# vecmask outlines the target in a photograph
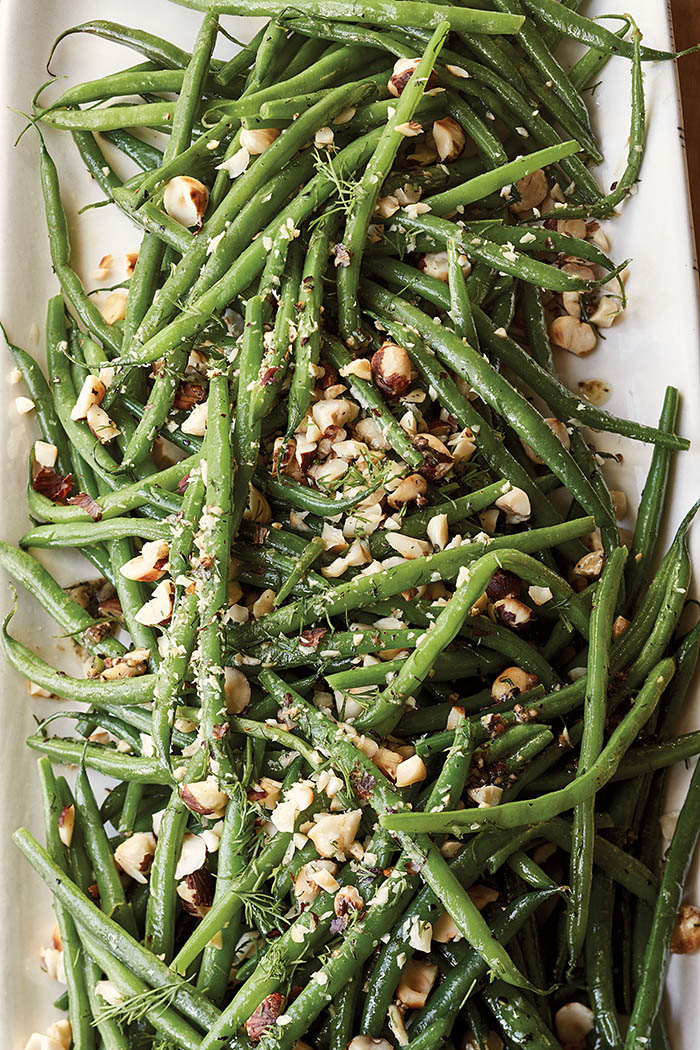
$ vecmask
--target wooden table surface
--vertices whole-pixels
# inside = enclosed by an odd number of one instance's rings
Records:
[[[700,53],[687,56],[680,60],[679,68],[690,181],[694,215],[697,251],[700,259]],[[670,0],[674,25],[676,48],[681,50],[700,42],[700,0]]]

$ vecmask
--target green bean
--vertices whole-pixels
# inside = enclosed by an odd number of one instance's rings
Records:
[[[239,395],[233,433],[232,446],[235,471],[233,486],[230,532],[232,539],[236,538],[249,498],[249,492],[260,453],[260,420],[253,421],[251,391],[260,372],[263,352],[262,304],[259,296],[252,296],[246,304],[243,341],[241,349]]]
[[[651,576],[651,564],[661,523],[669,479],[672,456],[671,450],[655,445],[647,477],[641,497],[625,577],[625,590],[628,607],[632,607],[641,589]],[[665,432],[673,431],[677,421],[679,405],[679,393],[675,387],[667,387],[658,428]]]
[[[163,155],[159,163],[149,168],[144,175],[133,176],[126,185],[133,186],[136,194],[136,201],[141,205],[142,197],[155,191],[166,181],[180,174],[200,174],[204,176],[208,173],[212,159],[218,160],[222,158],[221,146],[214,147],[211,143],[218,143],[230,136],[235,125],[227,118],[212,127],[194,141],[181,147],[180,153],[169,149],[170,156]],[[172,133],[167,146],[174,142]]]
[[[652,770],[666,768],[678,762],[684,761],[698,754],[700,750],[700,734],[696,731],[687,733],[658,744],[645,744],[630,750],[621,763],[616,775],[616,780],[625,780],[632,779]]]
[[[89,928],[82,925],[78,927],[79,935],[88,956],[116,987],[122,996],[127,999],[134,996],[146,996],[150,990],[148,984],[134,975],[130,969],[114,957]],[[185,1050],[197,1050],[201,1040],[200,1032],[183,1020],[175,1009],[156,1000],[152,1005],[145,1005],[144,1015],[158,1034],[173,1040]]]
[[[450,601],[430,627],[422,643],[401,665],[400,669],[386,689],[373,701],[371,710],[359,716],[356,722],[358,727],[374,729],[384,734],[391,732],[401,718],[404,704],[427,675],[437,655],[453,640],[473,606],[498,568],[506,567],[529,582],[552,588],[560,601],[570,600],[559,577],[533,559],[514,551],[506,549],[484,555],[470,566],[466,581],[458,587]],[[581,622],[581,628],[586,632],[587,626]],[[569,604],[569,614],[573,607]]]
[[[164,70],[154,69],[149,63],[148,68],[139,67],[81,83],[66,90],[46,107],[35,110],[35,116],[40,119],[53,110],[73,106],[92,101],[100,101],[117,96],[138,95],[144,90],[155,92],[181,92],[184,75],[184,70]]]
[[[627,165],[622,175],[615,185],[614,189],[597,204],[592,207],[574,208],[569,207],[557,212],[560,218],[573,217],[578,215],[595,216],[605,216],[613,213],[615,208],[633,191],[638,181],[644,154],[646,138],[646,121],[642,63],[646,49],[641,46],[641,33],[635,28],[632,43],[620,40],[613,34],[609,34],[621,51],[624,46],[632,48],[631,114]]]
[[[443,903],[460,930],[491,967],[492,971],[517,987],[530,987],[502,947],[492,936],[487,924],[430,839],[420,834],[412,837],[399,834],[398,839],[406,857],[419,862],[421,877]],[[339,738],[336,723],[300,696],[287,688],[284,682],[269,671],[263,671],[260,676],[261,683],[281,702],[293,705],[295,716],[317,746],[321,745],[327,750],[333,761],[350,779],[358,796],[369,794],[372,806],[385,821],[389,811],[404,810],[404,801],[377,769],[349,739]],[[362,786],[362,778],[369,774],[368,788]]]
[[[682,898],[683,887],[700,831],[697,819],[697,808],[700,801],[700,768],[696,766],[668,851],[648,943],[645,951],[640,980],[625,1041],[625,1050],[635,1050],[639,1047],[647,1045],[648,1035],[660,1006],[665,974],[668,966],[670,944]]]
[[[72,34],[84,32],[137,50],[149,60],[162,66],[175,69],[186,67],[191,57],[187,52],[162,38],[146,31],[105,20],[89,20],[63,31],[53,43],[47,63],[47,69],[50,65],[54,54],[60,42]]]
[[[295,342],[295,358],[291,382],[288,393],[288,408],[287,437],[291,436],[300,424],[310,406],[315,379],[315,371],[319,363],[322,339],[321,330],[323,307],[323,282],[332,248],[336,226],[336,218],[333,212],[327,212],[314,227],[309,242],[298,294],[298,305],[297,336]]]
[[[155,146],[133,135],[129,132],[116,130],[111,132],[106,132],[103,137],[123,153],[144,171],[148,171],[162,163],[162,151]]]
[[[61,936],[69,1004],[69,1011],[73,1044],[77,1050],[92,1050],[95,1044],[91,1013],[83,971],[79,966],[80,954],[75,925],[69,910],[62,903],[55,908]],[[46,856],[55,867],[59,878],[66,877],[69,867],[67,852],[59,834],[59,822],[62,812],[62,807],[56,788],[56,782],[48,759],[40,759],[38,763],[47,845]]]
[[[537,363],[548,372],[554,374],[555,370],[551,344],[549,337],[540,291],[533,285],[524,282],[520,286],[521,303],[524,310],[529,347],[532,356]]]
[[[185,973],[190,965],[205,948],[209,942],[242,908],[244,895],[255,890],[258,886],[282,860],[291,840],[291,833],[277,833],[251,863],[230,886],[228,894],[220,899],[211,909],[176,955],[171,965],[175,973]]]
[[[174,610],[170,625],[169,644],[156,678],[153,697],[151,732],[157,754],[167,768],[170,764],[170,751],[173,710],[186,675],[194,645],[198,598],[196,591],[189,593],[185,590]],[[201,514],[204,497],[204,486],[201,468],[195,468],[191,473],[183,504],[183,515],[170,545],[169,560],[171,575],[175,579],[186,573],[188,566],[187,558],[191,547],[197,520]]]
[[[592,80],[607,64],[612,56],[612,54],[599,51],[594,48],[589,48],[569,71],[569,77],[574,86],[580,90],[584,90],[591,87]],[[625,37],[631,25],[630,18],[623,18],[623,24],[619,30],[615,31],[615,35],[621,39]]]
[[[539,1014],[528,998],[518,990],[508,986],[502,982],[497,981],[487,985],[482,991],[482,996],[506,1037],[516,1045],[528,1045],[537,1050],[558,1050],[560,1043],[545,1026]]]
[[[589,927],[585,945],[585,970],[589,993],[596,1018],[596,1026],[608,1046],[619,1046],[622,1042],[614,995],[612,964],[613,960],[612,921],[614,890],[612,879],[596,871],[592,880],[589,914]]]
[[[537,412],[526,399],[484,360],[480,353],[462,342],[455,334],[441,326],[432,324],[427,316],[417,308],[370,282],[364,280],[361,287],[361,296],[364,302],[385,317],[392,318],[419,331],[441,359],[472,385],[482,398],[498,412],[507,416],[514,430],[527,444],[538,449],[538,453],[553,473],[557,474],[588,512],[603,520],[607,518],[606,510],[590,483]]]
[[[411,1028],[412,1036],[417,1036],[447,1013],[452,1013],[454,1002],[460,1002],[471,993],[475,985],[488,977],[488,968],[476,950],[471,946],[461,961],[454,967],[430,996],[426,1004],[419,1012]],[[560,890],[528,893],[512,902],[493,920],[492,933],[502,944],[507,944],[519,931],[526,920],[543,903]]]
[[[515,752],[507,757],[505,760],[506,769],[510,772],[514,772],[526,765],[540,753],[545,748],[553,742],[554,736],[551,730],[544,728],[532,734],[530,738]]]
[[[219,1011],[204,997],[191,988],[187,981],[178,982],[174,972],[97,908],[78,888],[52,860],[26,829],[20,829],[13,836],[14,841],[37,872],[52,890],[56,898],[83,929],[87,927],[97,939],[105,943],[111,955],[117,958],[136,976],[152,987],[173,986],[172,1002],[183,1015],[204,1029],[212,1027],[218,1019]]]
[[[445,215],[461,209],[482,199],[491,193],[500,191],[502,187],[506,187],[539,169],[579,152],[581,148],[577,142],[567,141],[559,145],[551,146],[519,158],[433,196],[426,198],[433,214]]]
[[[562,5],[554,0],[523,0],[526,6],[540,21],[565,35],[604,52],[622,56],[630,59],[634,59],[634,46],[631,42],[622,40],[597,22],[583,16],[572,10],[565,10]],[[641,58],[645,61],[653,61],[673,59],[679,56],[674,53],[641,47]]]
[[[160,820],[156,848],[151,867],[144,936],[144,944],[158,957],[169,963],[174,955],[176,897],[175,872],[190,812],[181,798],[179,789],[175,788]],[[201,751],[189,761],[185,778],[187,782],[196,781],[206,773],[206,760]]]
[[[129,284],[122,338],[122,353],[127,351],[136,330],[150,302],[156,293],[157,280],[164,257],[164,244],[156,234],[146,233],[142,239],[133,273]],[[132,392],[142,385],[142,378],[136,369],[123,376],[116,372],[115,378],[104,400],[106,409],[118,393],[123,394]]]
[[[473,312],[468,289],[460,260],[460,255],[456,241],[450,240],[447,247],[448,255],[448,282],[451,306],[449,312],[455,332],[477,350],[479,349],[479,341],[473,318]]]
[[[557,884],[535,861],[522,851],[518,850],[509,857],[507,863],[510,869],[532,888],[540,890],[553,889],[557,888]]]
[[[273,338],[270,347],[265,345],[257,383],[251,394],[251,419],[253,423],[263,420],[271,409],[287,373],[293,348],[296,315],[303,260],[301,245],[295,240],[289,247],[288,254],[284,258],[286,268],[282,276],[279,294],[279,304],[275,317]],[[266,286],[266,273],[263,274],[258,292],[263,304],[263,321],[266,317],[272,293],[268,294]],[[273,261],[276,269],[278,264],[274,256],[270,256],[269,262]]]
[[[77,275],[70,265],[70,242],[66,219],[61,200],[57,169],[40,136],[40,169],[42,188],[49,234],[49,244],[53,267],[65,294],[81,320],[102,341],[114,351],[118,351],[117,329],[110,327],[84,291]]]
[[[48,524],[29,530],[19,541],[21,546],[38,548],[59,547],[76,547],[101,543],[106,540],[117,540],[127,537],[136,537],[146,540],[169,539],[173,528],[165,522],[134,518],[115,517],[104,521],[86,523],[78,522],[59,525]]]
[[[280,606],[287,598],[296,584],[303,579],[307,572],[323,552],[325,548],[324,541],[319,537],[315,537],[309,541],[307,546],[296,562],[295,568],[275,597],[275,605]]]
[[[405,831],[409,828],[413,832],[448,830],[454,833],[472,832],[484,826],[505,828],[514,827],[540,819],[548,819],[588,799],[609,781],[616,771],[620,761],[634,739],[651,715],[674,672],[674,660],[666,659],[659,662],[649,675],[638,695],[633,709],[625,715],[596,760],[585,773],[570,785],[536,799],[510,802],[487,810],[471,809],[450,813],[413,814],[405,813],[383,816],[380,821],[389,831]]]
[[[258,472],[255,474],[256,481],[265,493],[286,504],[308,511],[320,517],[332,516],[354,507],[381,486],[377,481],[367,488],[356,491],[351,490],[351,494],[332,498],[286,477],[276,477]]]
[[[64,475],[68,473],[70,464],[70,451],[66,435],[54,412],[51,391],[41,369],[35,360],[24,350],[10,342],[1,323],[0,329],[6,342],[21,373],[29,395],[34,404],[37,418],[44,440],[56,446],[58,450],[57,465],[58,471]]]
[[[0,542],[0,563],[7,572],[35,596],[42,606],[69,636],[79,634],[88,649],[97,654],[103,654],[118,658],[125,650],[124,646],[109,634],[105,634],[102,622],[94,619],[79,603],[70,597],[43,566],[30,555],[8,544]]]
[[[459,32],[475,32],[487,34],[518,32],[524,20],[520,17],[479,10],[454,7],[444,8],[436,4],[426,3],[417,3],[412,0],[404,0],[400,15],[405,24],[433,27],[443,21],[446,15],[452,29]],[[330,21],[351,19],[361,23],[366,21],[393,24],[397,12],[388,0],[372,0],[371,5],[353,0],[349,3],[338,0],[308,0],[304,7],[304,15]],[[263,17],[284,17],[287,8],[282,0],[257,0],[246,6],[230,0],[175,0],[180,6],[222,14],[234,14],[259,15]]]
[[[217,874],[213,905],[215,905],[231,891],[235,884],[235,879],[241,875],[248,860],[244,847],[250,830],[250,819],[247,808],[235,795],[229,799],[224,820],[224,825],[218,853]],[[217,1005],[221,1005],[227,986],[236,945],[239,938],[241,922],[234,917],[221,931],[221,945],[207,945],[204,949],[197,984]]]
[[[93,869],[99,892],[100,908],[135,938],[138,934],[131,906],[127,902],[112,852],[103,828],[95,798],[85,770],[80,768],[76,779],[75,794],[77,813],[86,850]]]
[[[112,681],[98,681],[94,679],[80,679],[72,678],[56,670],[8,634],[6,626],[14,613],[10,612],[4,621],[0,635],[0,642],[5,658],[12,667],[35,684],[57,695],[70,699],[92,702],[93,697],[123,704],[130,704],[143,702],[149,698],[153,685],[153,677],[148,675],[137,678],[123,679]]]
[[[119,779],[144,783],[171,784],[171,775],[164,770],[157,759],[124,755],[114,749],[71,739],[54,738],[45,738],[41,735],[35,735],[27,738],[27,746],[48,756],[56,762],[69,765],[79,765],[82,761],[86,767]]]
[[[356,578],[331,590],[330,593],[288,604],[253,623],[238,625],[229,632],[229,646],[243,650],[265,638],[293,632],[321,617],[332,616],[345,613],[410,589],[430,580],[433,573],[438,573],[443,580],[454,579],[462,566],[476,559],[488,549],[498,550],[504,547],[515,547],[524,552],[541,550],[543,544],[578,537],[591,529],[591,519],[579,519],[562,525],[506,537],[493,537],[487,541],[463,545],[458,549],[441,552],[388,569],[380,574]]]
[[[47,111],[41,117],[42,122],[60,130],[98,132],[139,127],[170,126],[174,108],[171,102],[159,101],[150,103],[121,105],[83,110],[77,109],[60,109]]]
[[[440,653],[435,660],[435,665],[431,670],[431,676],[434,680],[442,681],[496,670],[503,662],[489,655],[481,656],[468,651],[452,651]],[[393,679],[404,669],[409,657],[370,665],[366,667],[351,667],[347,670],[326,675],[326,680],[332,688],[342,691],[351,688],[383,684]],[[374,700],[378,699],[379,705],[383,707],[382,698],[372,697],[372,714],[374,714]],[[433,625],[437,628],[437,619]],[[413,649],[414,656],[418,650]]]
[[[213,753],[226,708],[220,630],[221,609],[226,607],[232,522],[232,477],[231,412],[228,377],[225,372],[213,377],[210,382],[208,404],[207,475],[205,513],[211,521],[209,527],[200,531],[198,546],[202,556],[210,566],[208,576],[204,579],[199,597],[199,659],[197,669],[198,691],[202,707],[201,728],[206,747]],[[250,325],[250,315],[247,310],[246,319]]]
[[[619,547],[609,556],[593,601],[589,645],[587,682],[583,716],[583,729],[576,777],[584,776],[599,757],[603,744],[605,724],[607,715],[607,696],[610,668],[610,643],[618,596],[627,555],[626,547]],[[593,851],[595,798],[595,793],[574,808],[570,876],[571,895],[567,912],[567,937],[569,948],[569,966],[573,968],[583,947],[588,921],[588,905],[593,874]]]
[[[534,389],[541,391],[544,398],[558,413],[561,418],[600,430],[613,432],[672,449],[684,449],[688,446],[686,440],[661,428],[654,428],[612,415],[578,398],[564,387],[555,377],[529,355],[513,340],[499,331],[483,310],[475,305],[474,315],[480,338],[502,362],[510,367]],[[423,276],[420,285],[421,290],[428,293],[433,300],[449,310],[449,300],[443,282]],[[398,264],[389,265],[384,263],[377,270],[391,280],[408,278],[411,268]]]
[[[374,153],[368,162],[346,223],[343,242],[348,258],[347,264],[339,267],[337,276],[338,290],[339,328],[347,346],[359,346],[363,342],[358,295],[362,254],[368,226],[382,185],[392,166],[403,138],[400,128],[412,120],[436,60],[449,32],[448,22],[441,22],[435,30],[419,63],[401,94],[392,116],[385,126]]]
[[[335,1004],[335,1010],[331,1022],[329,1050],[344,1050],[352,1038],[354,1017],[356,1006],[362,983],[362,971],[358,968],[349,981],[340,991]]]

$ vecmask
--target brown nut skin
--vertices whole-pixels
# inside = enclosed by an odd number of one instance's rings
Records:
[[[408,391],[411,379],[411,364],[410,359],[405,349],[392,342],[386,341],[373,355],[370,362],[373,378],[376,385],[382,393],[391,398],[400,397]]]
[[[430,433],[416,435],[414,446],[424,455],[424,465],[419,468],[419,474],[429,481],[437,481],[446,475],[453,468],[455,462],[454,458],[442,441]]]
[[[188,892],[186,896],[181,896],[183,909],[190,914],[200,918],[213,905],[215,883],[212,875],[207,868],[203,867],[187,875],[184,881]]]
[[[688,954],[696,952],[700,949],[700,911],[695,905],[683,904],[680,910],[671,940],[670,951],[674,954]]]
[[[340,381],[339,373],[334,366],[326,362],[323,363],[324,374],[317,380],[317,385],[321,390],[325,390],[332,386],[337,385]]]
[[[258,1042],[269,1029],[275,1025],[277,1019],[283,1012],[286,1000],[280,992],[273,992],[264,999],[245,1023],[245,1029],[252,1043]]]
[[[402,94],[419,62],[419,58],[409,59],[399,59],[395,64],[394,69],[387,86],[391,95],[398,97]],[[436,71],[432,69],[425,87],[426,91],[437,86],[438,80]]]
[[[522,582],[518,576],[507,570],[497,569],[491,578],[486,588],[486,592],[490,600],[494,602],[509,597],[519,597],[522,586]]]
[[[533,614],[529,606],[514,597],[506,597],[495,602],[493,608],[496,621],[502,625],[517,631],[523,630],[532,622]]]

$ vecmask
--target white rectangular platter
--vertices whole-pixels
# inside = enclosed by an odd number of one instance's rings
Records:
[[[650,135],[642,182],[617,221],[607,224],[614,259],[631,258],[628,311],[589,358],[580,361],[562,353],[558,363],[569,384],[587,376],[606,379],[613,389],[609,410],[650,423],[657,419],[666,383],[678,386],[683,394],[681,432],[694,441],[690,452],[678,456],[664,540],[700,492],[700,340],[697,287],[676,74],[671,64],[646,67]],[[15,149],[12,144],[25,122],[14,110],[27,110],[37,86],[47,79],[45,65],[52,41],[66,27],[96,17],[142,27],[190,48],[201,16],[161,0],[0,0],[0,316],[12,340],[42,357],[46,300],[59,289],[50,265],[39,181],[37,141],[30,131]],[[53,922],[48,892],[19,857],[9,837],[19,823],[42,835],[34,755],[23,746],[36,716],[50,711],[50,701],[31,701],[20,677],[3,667],[0,678],[0,1047],[21,1050],[30,1031],[42,1031],[57,1016],[50,1004],[61,989],[39,969],[38,947],[49,942]],[[138,236],[114,206],[77,215],[78,208],[101,195],[84,170],[69,135],[48,132],[48,145],[60,171],[64,203],[70,223],[74,263],[89,290],[97,285],[92,275],[101,256],[111,251],[117,263],[112,280],[121,280],[124,252],[138,247]],[[24,495],[28,447],[38,433],[32,418],[17,415],[13,399],[24,390],[10,384],[11,361],[4,348],[0,379],[0,536],[13,543],[29,527]],[[610,64],[594,97],[594,116],[608,158],[598,173],[603,186],[615,180],[624,166],[628,123],[629,65],[621,58]],[[700,1024],[700,957],[685,957],[672,962],[667,1001],[673,1050],[695,1048]],[[72,83],[109,73],[139,60],[123,49],[90,36],[72,36],[61,45],[51,68]],[[68,660],[70,645],[55,638],[55,626],[24,592],[12,631],[54,663]],[[608,476],[614,487],[626,490],[633,509],[641,490],[651,449],[614,438],[596,440],[599,446],[624,455]],[[668,48],[671,44],[666,0],[627,0],[619,9],[630,11],[644,31],[646,44]],[[55,561],[50,564],[64,585],[95,574],[89,566]],[[260,23],[249,19],[223,20],[237,38],[249,39]],[[700,726],[700,697],[696,688],[684,718],[684,729]],[[696,567],[700,566],[700,525],[691,542]],[[0,607],[4,613],[10,600],[6,579],[0,583]],[[688,896],[698,902],[700,885],[694,870]],[[595,0],[589,11],[608,13],[609,0]],[[233,45],[223,40],[220,53],[230,55]],[[676,789],[666,808],[677,807]]]

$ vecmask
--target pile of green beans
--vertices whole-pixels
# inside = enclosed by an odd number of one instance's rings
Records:
[[[643,63],[677,57],[645,46],[629,15],[614,32],[580,14],[577,0],[480,0],[472,5],[401,0],[305,0],[301,10],[280,1],[175,0],[203,14],[190,52],[143,30],[97,19],[66,29],[53,45],[48,66],[59,64],[65,36],[91,34],[133,50],[140,64],[58,91],[44,84],[33,100],[51,259],[62,292],[47,304],[46,369],[2,330],[38,426],[28,458],[28,523],[16,546],[0,542],[0,566],[47,611],[75,652],[73,668],[58,668],[13,636],[11,612],[0,628],[0,646],[11,669],[62,705],[41,708],[27,746],[37,752],[46,845],[21,828],[14,841],[54,896],[66,993],[55,1004],[67,1013],[74,1050],[368,1050],[484,1050],[494,1044],[548,1050],[571,1044],[571,1014],[599,1050],[663,1050],[668,1044],[660,1006],[670,953],[696,938],[679,919],[682,891],[699,832],[700,781],[696,772],[664,857],[658,829],[668,768],[700,753],[700,731],[674,736],[697,662],[700,625],[687,628],[692,573],[686,539],[698,506],[683,518],[667,551],[658,546],[674,458],[689,446],[676,431],[680,392],[668,388],[658,423],[618,418],[569,390],[556,373],[560,353],[595,340],[616,302],[624,310],[623,267],[598,231],[640,180],[645,134]],[[144,234],[120,320],[103,313],[74,268],[53,140],[67,131],[104,197]],[[614,190],[604,194],[589,166],[603,158],[582,92],[615,54],[630,65],[631,111],[628,164]],[[630,542],[615,520],[620,504],[584,427],[651,445],[651,463]],[[261,15],[270,21],[231,54],[225,14]],[[84,555],[86,583],[62,588],[61,550]],[[556,48],[565,36],[589,48],[569,69]]]

